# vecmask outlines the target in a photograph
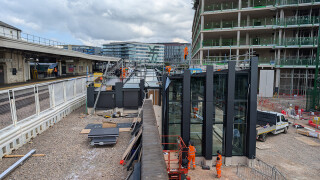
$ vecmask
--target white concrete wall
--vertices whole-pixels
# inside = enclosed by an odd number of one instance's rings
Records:
[[[21,31],[19,31],[12,29],[6,27],[0,26],[0,35],[10,38],[19,39],[21,38]]]
[[[16,52],[6,52],[5,55],[5,59],[10,59],[13,61],[11,62],[6,62],[5,65],[5,82],[6,84],[13,83],[24,82],[30,78],[28,77],[27,76],[27,70],[26,66],[28,66],[27,62],[26,64],[22,55]],[[16,68],[16,75],[13,75],[12,72],[13,68]]]

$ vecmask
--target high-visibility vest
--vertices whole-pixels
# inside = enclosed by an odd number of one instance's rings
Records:
[[[57,68],[54,68],[54,72],[57,72]]]
[[[195,148],[195,147],[190,145],[189,148],[188,155],[191,156],[195,156],[196,149]]]
[[[219,154],[216,161],[216,166],[222,166],[222,156]],[[219,161],[218,159],[219,156]]]

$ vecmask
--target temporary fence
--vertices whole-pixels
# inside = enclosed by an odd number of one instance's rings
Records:
[[[10,154],[15,149],[21,146],[40,133],[60,120],[68,114],[85,103],[86,95],[86,87],[87,77],[78,77],[80,78],[75,78],[33,85],[25,86],[17,88],[0,91],[0,159],[5,155]]]
[[[248,166],[242,165],[238,165],[237,168],[237,174],[241,179],[252,180],[286,180],[285,176],[274,166],[272,166],[270,165],[258,158],[255,158],[252,162],[251,160]]]

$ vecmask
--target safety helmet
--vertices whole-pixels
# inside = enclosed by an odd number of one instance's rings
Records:
[[[217,154],[220,154],[221,155],[220,149],[219,151],[218,149]]]

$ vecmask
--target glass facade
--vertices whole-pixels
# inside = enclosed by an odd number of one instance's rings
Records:
[[[128,42],[123,42],[125,43],[116,43],[104,44],[102,49],[103,55],[108,56],[121,58],[130,60],[135,61],[142,61],[155,62],[162,63],[164,60],[164,45],[156,44],[148,44]]]
[[[168,124],[169,124],[168,135],[176,135],[181,136],[181,131],[182,111],[182,82],[181,78],[176,80],[171,80],[171,82],[169,88],[168,97],[169,95],[168,108],[168,115],[169,119]],[[169,140],[168,138],[169,143],[176,143],[176,139],[174,138],[169,137]],[[175,145],[169,145],[169,149],[176,149]]]
[[[232,147],[233,145],[232,154],[233,155],[245,155],[246,149],[246,130],[248,102],[249,87],[248,74],[244,74],[238,73],[236,76],[235,83],[236,81],[235,88],[234,117],[233,136]]]
[[[230,75],[228,71],[221,71],[213,72],[213,78],[207,78],[206,75],[211,73],[192,74],[191,78],[187,73],[182,76],[174,75],[172,79],[169,77],[171,82],[166,92],[167,102],[166,123],[164,128],[169,135],[181,135],[187,145],[190,139],[196,148],[196,156],[205,156],[206,158],[217,155],[218,150],[226,157],[239,156],[249,156],[255,155],[255,144],[253,151],[250,145],[255,142],[255,136],[246,137],[249,135],[248,128],[253,128],[248,117],[249,112],[254,112],[254,108],[249,109],[248,99],[250,91],[249,86],[249,81],[250,73],[246,70],[236,71],[234,78]],[[169,138],[167,142],[171,143],[176,142],[176,138]],[[212,120],[212,127],[206,127],[205,124],[211,124]],[[234,94],[234,97],[228,97],[228,94]],[[171,145],[170,149],[177,149]],[[211,80],[213,84],[213,89],[212,84],[208,84]],[[190,96],[190,98],[184,97],[185,95]],[[205,105],[211,103],[209,107]],[[189,87],[184,90],[183,87]],[[233,87],[235,89],[227,89]],[[214,109],[210,110],[211,106]],[[232,82],[233,84],[228,84]]]
[[[227,86],[227,75],[225,74],[218,74],[214,75],[214,90],[213,88],[214,94],[214,101],[213,99],[214,107],[213,132],[212,133],[213,140],[212,151],[213,155],[217,155],[217,153],[218,149],[224,156],[224,150],[225,124],[226,116]]]
[[[202,154],[202,150],[203,120],[204,115],[205,85],[205,78],[201,77],[195,77],[191,78],[191,90],[190,88],[191,96],[191,103],[190,128],[190,141],[192,141],[193,142],[196,149],[196,155],[200,155]]]

